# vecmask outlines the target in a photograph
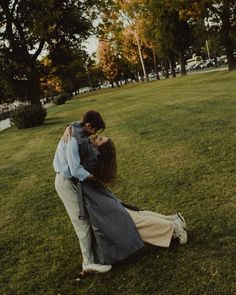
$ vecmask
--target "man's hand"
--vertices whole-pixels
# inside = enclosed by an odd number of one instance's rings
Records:
[[[90,181],[96,181],[97,180],[95,176],[94,175],[91,175],[87,176],[85,180]]]
[[[63,135],[61,139],[64,143],[66,143],[71,139],[72,135],[72,127],[68,126],[65,130]]]

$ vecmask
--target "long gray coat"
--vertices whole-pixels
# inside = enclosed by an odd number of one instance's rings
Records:
[[[144,246],[144,244],[137,230],[133,221],[127,211],[122,205],[120,200],[114,196],[114,194],[99,182],[91,181],[86,181],[81,183],[84,204],[90,221],[93,233],[93,248],[98,261],[103,264],[112,264],[126,258]],[[79,141],[79,146],[81,159],[81,163],[84,167],[84,168],[92,173],[99,163],[99,152],[87,141]]]

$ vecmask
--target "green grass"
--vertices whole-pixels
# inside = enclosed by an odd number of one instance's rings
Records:
[[[235,159],[236,143],[236,73],[225,72],[207,73],[143,84],[128,85],[119,89],[109,89],[82,95],[61,106],[54,106],[48,109],[48,116],[44,126],[23,130],[9,129],[0,133],[1,178],[0,221],[0,272],[1,294],[8,295],[20,294],[25,295],[39,294],[84,295],[147,295],[198,294],[221,295],[236,294],[235,248],[235,240],[236,163]],[[116,144],[118,157],[118,180],[112,188],[113,192],[125,201],[149,210],[156,210],[165,214],[174,213],[178,210],[184,214],[188,223],[189,241],[187,245],[180,247],[174,245],[168,249],[149,246],[130,258],[114,265],[112,271],[103,275],[92,275],[78,282],[75,281],[81,269],[81,257],[78,240],[63,206],[54,189],[54,174],[52,163],[55,149],[67,123],[79,119],[87,109],[95,109],[101,112],[107,124],[107,128],[104,134],[111,137]]]

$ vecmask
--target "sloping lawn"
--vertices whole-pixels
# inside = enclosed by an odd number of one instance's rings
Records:
[[[235,234],[236,224],[236,86],[236,73],[229,73],[225,71],[192,75],[187,77],[125,86],[119,89],[109,89],[81,95],[63,105],[49,108],[46,122],[44,126],[23,130],[17,130],[13,127],[0,133],[1,174],[0,225],[0,293],[4,295],[32,295],[37,294],[49,295],[91,295],[153,295],[192,294],[227,295],[236,294],[236,270],[235,266],[236,242]],[[165,214],[182,212],[188,224],[189,240],[187,244],[181,247],[174,245],[168,249],[148,246],[130,258],[114,265],[111,273],[92,275],[79,281],[75,281],[81,269],[81,258],[78,240],[63,206],[54,189],[54,172],[52,168],[52,162],[56,146],[68,122],[80,119],[81,115],[89,109],[95,109],[101,112],[107,124],[104,134],[112,138],[116,144],[118,159],[118,178],[116,184],[111,188],[116,195],[127,202],[149,210],[156,210]]]

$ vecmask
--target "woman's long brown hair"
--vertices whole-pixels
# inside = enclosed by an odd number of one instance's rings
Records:
[[[116,177],[117,170],[116,159],[116,149],[114,144],[112,140],[108,139],[109,140],[97,148],[100,153],[100,157],[99,166],[96,175],[99,180],[104,183],[111,183]]]

